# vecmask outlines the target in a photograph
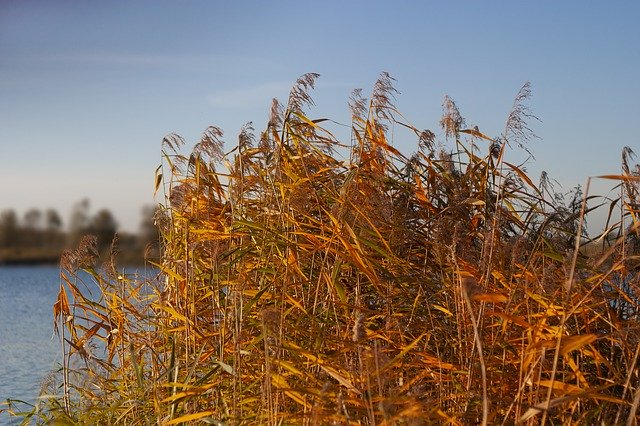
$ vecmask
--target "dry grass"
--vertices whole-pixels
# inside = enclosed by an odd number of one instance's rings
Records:
[[[43,398],[37,412],[40,419],[79,424],[457,424],[494,423],[611,424],[628,420],[633,425],[640,394],[637,371],[639,335],[637,309],[638,173],[629,166],[629,152],[625,151],[626,170],[613,178],[620,183],[621,197],[613,201],[610,216],[621,214],[599,243],[608,245],[589,257],[580,254],[583,219],[597,199],[577,191],[566,204],[550,190],[547,179],[538,188],[521,168],[507,161],[508,146],[524,147],[531,134],[525,120],[532,118],[525,105],[530,92],[527,84],[519,94],[502,136],[491,139],[477,128],[467,129],[455,103],[447,97],[441,122],[446,139],[437,146],[435,133],[405,124],[393,105],[393,79],[383,73],[368,103],[354,91],[351,143],[345,145],[303,112],[312,102],[309,93],[318,75],[308,74],[296,81],[286,108],[275,103],[267,129],[256,138],[247,124],[232,151],[223,155],[222,132],[211,126],[190,155],[181,154],[182,139],[176,135],[165,137],[157,184],[168,200],[157,220],[162,236],[161,282],[129,279],[110,267],[99,274],[91,263],[92,243],[87,241],[63,261],[60,294],[54,310],[65,361],[54,396]],[[415,135],[419,151],[407,158],[388,141],[389,126],[409,128]],[[88,269],[103,291],[97,300],[85,297],[77,271]],[[336,159],[343,150],[350,149],[347,163]]]

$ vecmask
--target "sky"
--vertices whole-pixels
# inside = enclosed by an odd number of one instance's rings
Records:
[[[529,123],[539,138],[528,143],[536,159],[525,166],[535,179],[543,169],[567,191],[592,176],[619,173],[621,148],[628,145],[640,155],[640,137],[637,129],[640,107],[640,2],[544,1],[322,1],[142,1],[0,0],[0,210],[15,209],[21,216],[28,208],[56,208],[67,222],[72,205],[87,197],[93,211],[110,208],[123,230],[137,231],[143,206],[165,202],[153,195],[154,171],[160,163],[161,140],[169,133],[178,133],[193,147],[209,124],[223,128],[227,147],[232,147],[242,126],[251,120],[258,134],[266,125],[272,97],[286,102],[290,87],[304,72],[320,73],[313,95],[316,105],[307,115],[349,124],[348,98],[355,87],[367,94],[383,70],[396,79],[396,106],[413,126],[438,131],[444,95],[453,98],[469,126],[477,125],[484,134],[499,136],[519,88],[530,81],[533,95],[527,104],[539,120]],[[397,137],[392,143],[407,155],[416,150],[416,140]],[[611,182],[598,182],[592,190],[607,196]]]

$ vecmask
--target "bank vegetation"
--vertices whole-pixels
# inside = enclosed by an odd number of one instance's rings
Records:
[[[392,77],[383,72],[367,100],[356,90],[350,101],[352,115],[350,139],[341,141],[328,130],[331,121],[308,116],[316,74],[305,74],[295,84],[285,105],[274,101],[267,127],[257,135],[248,123],[231,149],[225,153],[220,129],[210,126],[192,151],[184,153],[184,141],[177,135],[168,135],[162,143],[162,163],[157,172],[157,189],[167,197],[155,219],[161,235],[160,276],[143,281],[123,274],[112,263],[98,269],[93,258],[95,241],[85,238],[76,250],[66,252],[62,260],[60,293],[53,309],[64,361],[60,371],[46,383],[41,400],[27,415],[42,422],[54,419],[65,424],[267,424],[585,424],[634,424],[640,397],[638,362],[640,337],[638,315],[638,170],[629,147],[623,149],[621,167],[605,179],[618,188],[618,199],[594,197],[587,186],[564,194],[548,176],[532,177],[509,156],[530,150],[529,84],[521,87],[500,136],[488,135],[466,123],[453,100],[445,97],[439,134],[414,127],[397,111]],[[609,218],[603,235],[587,236],[584,223],[595,208]],[[86,295],[79,270],[89,271],[102,290],[100,295]],[[414,140],[415,153],[401,153],[396,147],[410,142],[394,140],[400,129]]]

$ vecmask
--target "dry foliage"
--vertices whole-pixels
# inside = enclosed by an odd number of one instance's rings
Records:
[[[182,139],[176,135],[165,137],[157,184],[168,200],[157,220],[163,238],[159,282],[120,276],[112,266],[99,275],[87,261],[92,252],[89,240],[63,264],[60,295],[54,309],[65,360],[55,396],[43,398],[38,416],[72,424],[428,424],[523,423],[584,424],[633,422],[640,397],[637,369],[639,347],[637,255],[639,174],[629,165],[631,150],[625,150],[622,174],[608,177],[620,181],[620,199],[610,201],[608,233],[590,242],[591,256],[582,255],[584,219],[595,199],[577,190],[568,203],[551,191],[547,176],[538,189],[522,168],[505,161],[507,146],[523,144],[532,136],[524,119],[532,117],[524,106],[530,86],[521,89],[503,135],[489,138],[476,127],[467,129],[454,101],[446,97],[441,125],[452,149],[437,148],[435,133],[402,123],[393,104],[392,78],[383,73],[368,103],[357,90],[352,97],[352,143],[346,146],[304,113],[317,75],[308,73],[296,82],[285,109],[275,101],[268,127],[257,139],[247,124],[232,151],[224,156],[221,130],[211,126],[189,156],[181,154]],[[388,126],[401,126],[414,132],[419,150],[409,158],[397,151],[388,140]],[[89,271],[102,290],[97,300],[86,297],[79,282],[79,267]],[[336,159],[347,149],[349,162]]]

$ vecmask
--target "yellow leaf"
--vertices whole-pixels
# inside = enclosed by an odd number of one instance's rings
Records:
[[[619,399],[605,395],[594,393],[590,390],[581,392],[566,395],[536,404],[536,405],[529,408],[518,421],[518,424],[522,424],[529,419],[543,412],[571,401],[581,398],[588,397],[597,400],[604,400],[620,404],[624,402]]]
[[[433,307],[433,308],[442,312],[449,316],[453,316],[453,314],[447,309],[442,306],[434,304]]]
[[[202,393],[202,391],[194,390],[190,390],[186,391],[182,391],[169,396],[162,400],[161,402],[171,402],[175,401],[191,396],[198,395]]]
[[[300,393],[293,390],[291,388],[284,377],[276,373],[271,373],[271,377],[273,385],[280,389],[284,391],[285,395],[289,396],[293,400],[301,405],[307,407],[307,404],[304,398]]]
[[[209,411],[204,411],[202,412],[185,415],[167,422],[166,425],[172,425],[199,419],[216,413],[215,412],[214,410],[207,410]]]
[[[551,387],[556,390],[562,391],[564,393],[569,393],[569,394],[582,392],[585,390],[577,386],[566,383],[556,380],[552,382],[551,380],[542,380],[537,382],[538,385],[543,387],[547,387],[547,388]]]
[[[301,377],[308,377],[308,375],[297,368],[289,362],[282,360],[274,359],[270,361],[276,364],[294,374]]]
[[[491,311],[486,314],[490,315],[494,315],[499,317],[506,321],[515,323],[525,328],[529,328],[531,325],[521,316],[515,316],[504,313],[504,312]]]
[[[67,318],[71,316],[68,299],[63,285],[61,283],[58,295],[53,307],[54,321],[54,328],[57,334],[58,332],[58,318]]]
[[[497,293],[480,293],[482,294],[477,294],[472,297],[472,299],[491,303],[502,303],[508,301],[508,297],[504,295]]]
[[[603,175],[599,176],[596,176],[597,178],[614,180],[635,181],[640,181],[640,176],[619,175]]]
[[[338,381],[341,384],[350,390],[359,395],[362,393],[346,378],[335,369],[332,367],[325,365],[320,365],[320,368],[324,370],[328,374]]]
[[[416,346],[423,337],[427,335],[427,333],[424,333],[408,345],[406,346],[390,361],[378,372],[381,374],[389,369],[399,362],[402,358]]]
[[[464,203],[476,206],[484,206],[485,204],[485,202],[481,200],[474,198],[469,198],[465,200]]]
[[[161,170],[162,166],[158,166],[155,173],[155,178],[154,193],[154,197],[157,192],[162,182],[163,176],[163,175]]]
[[[323,120],[311,120],[301,113],[297,112],[294,112],[292,113],[303,121],[310,126],[314,128],[318,128],[317,123],[318,122],[325,121]]]
[[[426,202],[428,202],[428,200],[424,193],[421,177],[417,174],[413,176],[416,183],[417,189],[416,187],[415,193],[416,197],[421,201]]]
[[[476,128],[471,128],[473,129],[464,129],[460,130],[461,133],[465,133],[480,138],[490,141],[493,141],[493,139],[477,130]]]
[[[517,175],[531,187],[537,191],[537,188],[527,175],[520,169],[516,166],[512,164],[505,162],[503,163],[510,167],[513,171],[515,171]]]
[[[594,334],[586,334],[584,335],[578,335],[563,337],[561,343],[561,347],[560,352],[562,356],[585,345],[592,343],[597,340],[597,336]]]
[[[54,304],[54,317],[61,315],[67,316],[70,315],[70,312],[68,300],[65,289],[61,283],[60,287],[56,302]]]
[[[565,361],[569,366],[572,370],[581,386],[585,387],[583,388],[588,388],[589,384],[584,375],[572,357],[567,357],[566,356]]]
[[[302,355],[311,361],[318,364],[324,371],[335,379],[341,384],[359,395],[362,393],[359,390],[355,388],[351,381],[345,377],[350,373],[342,372],[333,367],[326,365],[326,361],[319,357],[304,350],[299,346],[291,342],[282,341],[283,347],[293,350]],[[273,373],[272,377],[276,375]]]
[[[159,308],[162,310],[166,311],[168,313],[173,317],[179,320],[184,322],[188,322],[189,320],[183,315],[177,312],[176,310],[169,306],[160,306]]]

